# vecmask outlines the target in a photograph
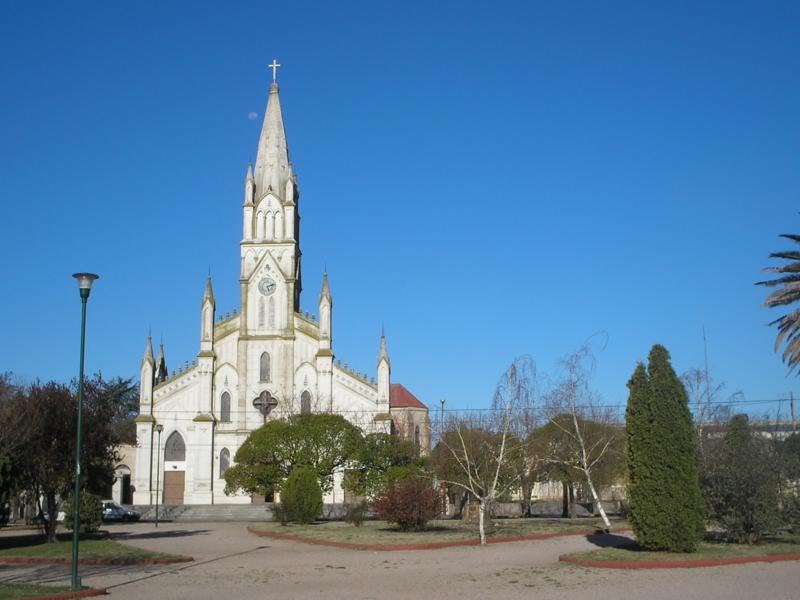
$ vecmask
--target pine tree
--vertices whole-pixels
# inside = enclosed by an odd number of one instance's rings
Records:
[[[647,549],[680,552],[693,552],[703,535],[703,507],[697,470],[694,432],[685,389],[672,368],[668,351],[662,346],[656,345],[651,349],[646,373],[643,364],[638,365],[628,385],[630,393],[626,417],[628,441],[629,493],[632,526],[638,543]]]

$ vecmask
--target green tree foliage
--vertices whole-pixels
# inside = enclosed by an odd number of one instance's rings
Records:
[[[391,483],[424,470],[424,460],[418,456],[417,448],[413,443],[385,433],[373,433],[364,436],[363,442],[353,456],[352,463],[345,474],[344,488],[353,494],[373,499]]]
[[[15,442],[17,446],[11,461],[15,490],[28,492],[37,498],[41,495],[44,499],[43,511],[53,517],[58,513],[58,499],[66,497],[74,488],[77,394],[75,389],[56,382],[42,383],[38,382],[18,389],[0,415],[0,431],[11,431],[15,426],[19,434]],[[82,458],[82,487],[86,490],[102,493],[113,480],[113,467],[117,458],[116,447],[118,440],[114,427],[118,407],[103,378],[97,375],[84,383]],[[45,527],[49,541],[55,541],[56,519],[51,517]]]
[[[323,491],[331,490],[333,472],[345,466],[359,451],[362,441],[361,431],[340,415],[323,413],[317,414],[308,413],[290,416],[287,420],[273,420],[251,433],[237,452],[234,459],[236,464],[227,469],[224,475],[226,483],[225,490],[228,495],[242,490],[248,493],[266,495],[276,489],[280,489],[284,481],[296,467],[307,467],[313,470]]]
[[[539,457],[539,475],[542,480],[555,480],[570,485],[580,484],[586,479],[582,463],[583,458],[580,446],[576,441],[572,414],[561,414],[554,417],[546,424],[534,432],[530,446],[532,453]],[[620,426],[612,423],[604,423],[578,418],[578,427],[587,452],[586,460],[591,466],[591,474],[594,485],[599,489],[607,487],[620,480],[625,474],[624,432]]]
[[[765,271],[772,272],[780,275],[775,279],[762,281],[755,283],[776,289],[765,300],[764,305],[771,308],[795,304],[800,297],[800,250],[788,250],[780,252],[771,253],[769,257],[790,261],[780,266],[766,268]],[[771,322],[770,325],[776,325],[778,329],[775,345],[776,352],[783,344],[784,348],[782,356],[783,361],[789,368],[791,373],[800,363],[800,309],[796,308]],[[800,244],[800,235],[782,233],[781,237]]]
[[[301,466],[294,469],[288,477],[281,489],[281,501],[282,507],[290,521],[305,524],[313,522],[320,513],[323,507],[322,498],[322,491],[318,482],[318,475],[316,471],[306,466]]]
[[[637,366],[628,385],[630,392],[626,414],[629,483],[630,519],[638,543],[647,549],[680,552],[693,552],[703,537],[703,506],[698,479],[694,430],[685,389],[671,366],[669,353],[663,346],[655,345],[650,352],[647,370],[641,363]]]
[[[102,513],[103,511],[102,502],[99,496],[89,493],[82,493],[80,497],[79,530],[80,533],[89,533],[98,531],[102,523]],[[74,512],[73,496],[69,496],[66,500],[63,507],[65,515],[65,519],[64,523],[67,529],[72,530],[73,526]]]
[[[794,532],[800,528],[800,434],[794,433],[782,441],[777,441],[777,455],[780,467],[778,480],[779,484],[780,501],[783,521],[791,527]]]
[[[396,524],[403,531],[413,530],[417,531],[424,530],[428,521],[434,518],[438,512],[439,500],[438,494],[432,486],[430,481],[419,477],[410,477],[391,484],[377,497],[373,505],[380,519]]]
[[[752,431],[746,415],[740,414],[730,420],[723,438],[707,440],[706,457],[702,467],[701,484],[708,518],[722,528],[730,540],[739,543],[756,543],[764,532],[776,528],[780,521],[778,506],[778,474],[768,440],[760,437]]]

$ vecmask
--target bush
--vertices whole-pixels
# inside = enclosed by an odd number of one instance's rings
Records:
[[[362,501],[355,504],[348,505],[344,520],[348,523],[357,527],[361,526],[366,518],[369,508],[366,501]]]
[[[646,549],[676,552],[694,552],[704,535],[703,506],[698,476],[694,429],[685,389],[671,366],[669,353],[663,346],[655,345],[650,352],[648,366],[638,365],[628,385],[630,392],[626,413],[628,482],[628,494],[630,505],[630,520],[637,542]]]
[[[102,522],[103,507],[102,502],[98,496],[85,492],[81,492],[80,498],[79,533],[89,533],[98,531]],[[64,520],[64,524],[67,529],[72,530],[74,517],[73,500],[71,496],[66,499],[63,510],[65,514]]]
[[[707,447],[701,480],[708,518],[718,524],[724,531],[729,540],[738,543],[756,543],[764,532],[774,531],[780,523],[778,481],[766,441],[752,431],[746,415],[740,414],[730,419],[724,439],[713,440]]]
[[[280,522],[283,526],[287,525],[290,519],[288,511],[283,503],[274,503],[273,508],[273,519]]]
[[[305,467],[300,467],[293,470],[281,489],[281,504],[287,512],[288,519],[294,522],[305,524],[313,522],[322,510],[322,492],[315,471]]]
[[[437,493],[429,481],[419,478],[410,478],[390,484],[372,505],[380,518],[389,522],[394,523],[403,531],[413,530],[417,531],[424,530],[427,522],[437,516],[439,498]]]

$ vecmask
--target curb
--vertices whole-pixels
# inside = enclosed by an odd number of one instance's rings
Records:
[[[111,565],[115,566],[134,565],[157,565],[190,562],[194,560],[191,556],[179,556],[174,558],[132,559],[79,559],[78,563],[85,565]],[[0,557],[0,564],[71,564],[71,559],[61,558],[31,557],[17,557],[10,556],[6,557]],[[80,592],[70,592],[73,593],[82,593]]]
[[[56,593],[57,594],[39,596],[27,597],[31,600],[64,600],[76,598],[81,598],[104,595],[108,593],[105,588],[91,588],[79,591]]]
[[[467,546],[480,546],[480,541],[476,539],[412,544],[397,544],[393,545],[381,544],[364,544],[344,542],[305,537],[289,534],[268,532],[254,529],[252,526],[248,526],[246,531],[257,536],[298,542],[313,545],[319,545],[356,550],[377,551],[395,551],[428,550]],[[587,530],[536,534],[488,539],[486,544],[494,544],[547,539],[570,536],[583,536],[593,534],[598,530]]]
[[[800,553],[787,554],[709,559],[683,560],[659,560],[625,561],[599,560],[577,558],[569,555],[559,555],[559,561],[586,567],[633,570],[634,569],[667,569],[690,568],[701,568],[752,563],[770,563],[800,560]]]

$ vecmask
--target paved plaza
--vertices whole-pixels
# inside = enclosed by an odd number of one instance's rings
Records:
[[[559,554],[595,547],[583,537],[568,537],[546,540],[422,551],[372,552],[339,549],[257,537],[247,532],[245,523],[162,523],[157,529],[150,523],[109,526],[114,540],[147,549],[194,556],[195,562],[173,565],[112,567],[81,565],[81,573],[85,585],[107,588],[112,598],[139,600],[144,598],[237,600],[273,598],[378,599],[424,598],[463,599],[478,598],[594,599],[598,598],[685,599],[736,599],[769,598],[773,600],[800,599],[800,563],[751,564],[716,568],[630,571],[591,569],[558,563]],[[52,565],[0,565],[0,581],[32,581],[55,584],[69,582],[69,567]]]

